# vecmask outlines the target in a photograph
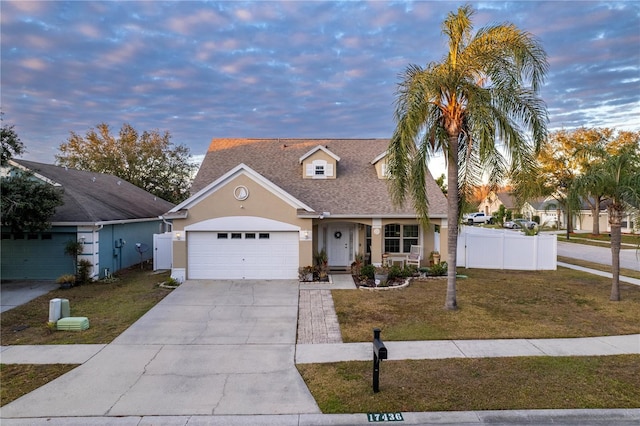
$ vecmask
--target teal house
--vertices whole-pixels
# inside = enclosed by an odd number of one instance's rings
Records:
[[[59,188],[63,193],[64,204],[56,209],[50,229],[44,232],[28,233],[15,233],[2,226],[1,241],[1,260],[0,279],[5,280],[53,280],[62,275],[74,272],[74,260],[63,252],[68,240],[82,242],[83,250],[79,259],[89,260],[93,266],[91,275],[96,279],[153,258],[153,235],[169,230],[169,225],[159,217],[175,205],[158,197],[113,175],[78,170],[30,161],[10,160],[10,167],[3,172],[7,174],[29,171],[39,180]]]

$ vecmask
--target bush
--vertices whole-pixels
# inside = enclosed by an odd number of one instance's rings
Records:
[[[374,279],[375,275],[375,267],[372,265],[366,265],[361,268],[360,272],[361,276],[366,277],[370,279]]]
[[[411,277],[417,274],[418,270],[417,266],[413,265],[407,265],[403,268],[402,273],[402,277],[405,278]]]
[[[443,276],[447,274],[447,262],[442,262],[438,264],[435,264],[429,268],[429,271],[430,275],[437,276]]]
[[[388,279],[391,280],[399,278],[403,276],[403,270],[400,266],[396,265],[394,265],[390,267],[388,275]]]
[[[75,284],[76,280],[76,276],[72,274],[66,274],[62,275],[56,279],[56,283],[61,284],[61,285],[68,284],[72,286]]]
[[[93,266],[89,260],[83,259],[78,262],[78,269],[76,279],[77,284],[87,284],[90,280],[91,274],[91,270]]]

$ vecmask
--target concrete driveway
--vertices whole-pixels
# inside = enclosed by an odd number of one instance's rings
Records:
[[[12,281],[0,283],[0,312],[4,312],[38,297],[58,288],[60,285],[50,280],[48,281]]]
[[[294,281],[188,281],[175,290],[121,335],[87,362],[50,383],[1,408],[3,417],[173,415],[270,414],[320,413],[319,409],[295,367],[294,360],[298,303],[298,283]]]

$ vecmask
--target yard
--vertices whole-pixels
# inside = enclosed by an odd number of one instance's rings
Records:
[[[458,311],[451,312],[443,310],[446,281],[437,279],[414,283],[406,289],[381,292],[345,290],[333,292],[344,341],[370,341],[372,327],[381,327],[383,340],[464,339],[479,338],[568,337],[640,333],[640,288],[622,283],[622,302],[608,302],[610,280],[562,268],[557,271],[533,272],[466,270],[467,278],[458,280]],[[302,365],[298,368],[324,412],[344,412],[593,407],[640,407],[640,377],[636,373],[640,355],[607,357],[517,358],[405,361],[384,361],[381,370],[381,392],[375,395],[371,390],[371,362]],[[156,285],[168,276],[132,270],[121,276],[117,282],[91,284],[49,294],[0,315],[2,344],[108,343],[170,292]],[[1,365],[1,406],[55,378],[74,367],[69,365]],[[93,327],[81,333],[50,331],[45,325],[48,313],[48,301],[53,297],[69,298],[73,315],[89,316]]]
[[[496,338],[541,338],[597,336],[640,333],[640,287],[621,283],[622,302],[609,302],[611,280],[565,268],[556,271],[533,272],[529,271],[505,271],[470,269],[458,271],[469,278],[457,280],[457,297],[459,309],[454,312],[444,310],[446,279],[415,281],[406,289],[387,292],[375,292],[336,290],[332,292],[344,342],[370,341],[373,327],[380,327],[385,340],[481,339]]]
[[[407,289],[375,293],[360,291],[332,291],[344,342],[371,341],[372,328],[381,327],[383,340],[405,340],[574,337],[640,333],[640,288],[622,283],[622,302],[609,302],[610,280],[563,268],[553,271],[538,272],[462,270],[469,278],[458,280],[458,310],[454,312],[444,310],[446,279],[415,282]],[[371,387],[371,362],[349,362],[297,365],[300,372],[324,413],[423,411],[444,411],[563,408],[640,408],[640,377],[637,373],[640,355],[619,356],[549,357],[383,361],[380,372],[380,393],[373,393]]]

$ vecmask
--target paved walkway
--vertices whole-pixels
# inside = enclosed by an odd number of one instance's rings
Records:
[[[608,278],[612,278],[612,273],[597,270],[567,263],[563,262],[557,262],[557,265],[560,266],[589,273],[592,274]],[[640,286],[640,279],[633,278],[620,275],[618,281]]]

